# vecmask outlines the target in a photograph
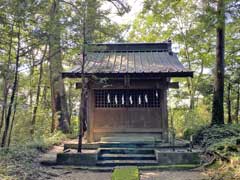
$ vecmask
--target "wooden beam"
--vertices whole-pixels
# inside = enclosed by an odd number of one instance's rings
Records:
[[[77,82],[75,85],[76,90],[77,89],[81,89],[82,87],[82,83],[81,82]]]
[[[97,128],[93,130],[95,134],[96,133],[161,133],[164,131],[160,128],[113,128],[109,127],[111,128]]]
[[[90,77],[94,75],[95,76],[99,78],[103,77],[107,77],[111,79],[113,79],[117,78],[117,79],[121,78],[123,79],[125,74],[129,75],[130,78],[138,78],[147,79],[151,78],[156,79],[154,78],[169,77],[193,77],[193,71],[187,71],[185,72],[167,72],[149,73],[85,73],[86,75],[86,77]],[[65,78],[81,78],[81,73],[66,72],[62,72],[62,77]]]
[[[179,89],[179,82],[172,82],[168,84],[168,88]]]

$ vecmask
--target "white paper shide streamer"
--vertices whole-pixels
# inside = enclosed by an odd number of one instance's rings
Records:
[[[145,102],[148,103],[148,98],[146,93],[144,97],[145,98]]]
[[[132,96],[129,97],[130,104],[133,104]]]
[[[110,94],[108,94],[107,97],[107,102],[110,103],[111,103],[110,98]]]
[[[141,105],[141,95],[139,95],[138,100],[138,104]]]
[[[122,98],[122,104],[123,106],[125,102],[124,101],[124,96],[123,94],[121,100]]]
[[[118,103],[117,95],[115,95],[114,101],[115,99],[115,104],[119,104]]]

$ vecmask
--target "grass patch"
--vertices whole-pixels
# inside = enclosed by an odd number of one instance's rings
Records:
[[[112,180],[138,180],[140,179],[139,172],[138,168],[134,166],[132,167],[116,168],[115,168],[113,173],[112,174]]]

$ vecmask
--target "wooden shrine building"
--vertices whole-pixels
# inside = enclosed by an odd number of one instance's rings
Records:
[[[185,69],[178,59],[176,54],[172,52],[171,41],[159,43],[132,43],[94,44],[90,45],[86,54],[86,62],[84,68],[87,81],[88,92],[87,99],[87,138],[89,142],[99,141],[101,137],[106,136],[130,135],[133,134],[138,136],[145,135],[151,135],[159,139],[167,140],[168,132],[167,89],[173,87],[177,88],[178,84],[170,82],[171,77],[192,77],[194,72]],[[63,73],[63,77],[76,78],[81,78],[81,64],[71,70]]]

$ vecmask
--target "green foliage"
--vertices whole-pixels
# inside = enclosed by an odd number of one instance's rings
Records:
[[[194,134],[194,140],[195,142],[203,147],[209,147],[213,146],[214,147],[219,145],[223,145],[220,143],[227,144],[236,141],[236,137],[237,139],[240,135],[240,126],[238,125],[232,124],[234,125],[224,125],[218,126],[216,125],[211,127],[207,126],[200,129]],[[221,144],[218,144],[219,143]]]
[[[216,159],[215,163],[210,166],[205,173],[209,176],[210,179],[217,180],[219,179],[224,180],[240,180],[240,148],[239,144],[240,134],[240,126],[236,124],[237,125],[228,125],[214,126],[210,127],[208,126],[202,128],[195,132],[194,139],[195,143],[199,144],[207,150],[219,154],[215,157]],[[224,160],[219,157],[224,157]],[[228,159],[228,161],[225,160]]]
[[[190,110],[187,108],[179,108],[173,109],[174,128],[176,129],[176,135],[181,138],[184,138],[189,140],[190,135],[194,134],[196,131],[197,130],[204,126],[208,125],[210,122],[210,113],[207,109],[207,106],[203,104],[202,104],[193,109],[194,110]]]
[[[138,168],[136,167],[127,167],[123,168],[115,168],[113,173],[112,174],[112,180],[138,180],[140,179],[139,172]]]
[[[25,145],[31,149],[35,149],[41,152],[45,152],[51,148],[52,146],[61,144],[62,141],[66,139],[66,134],[63,134],[63,133],[59,131],[51,135],[46,136],[46,135],[41,136],[37,137],[35,137],[32,141],[27,143],[27,144]]]
[[[79,117],[77,116],[72,116],[71,120],[70,129],[71,135],[74,139],[75,136],[76,138],[79,132]]]

